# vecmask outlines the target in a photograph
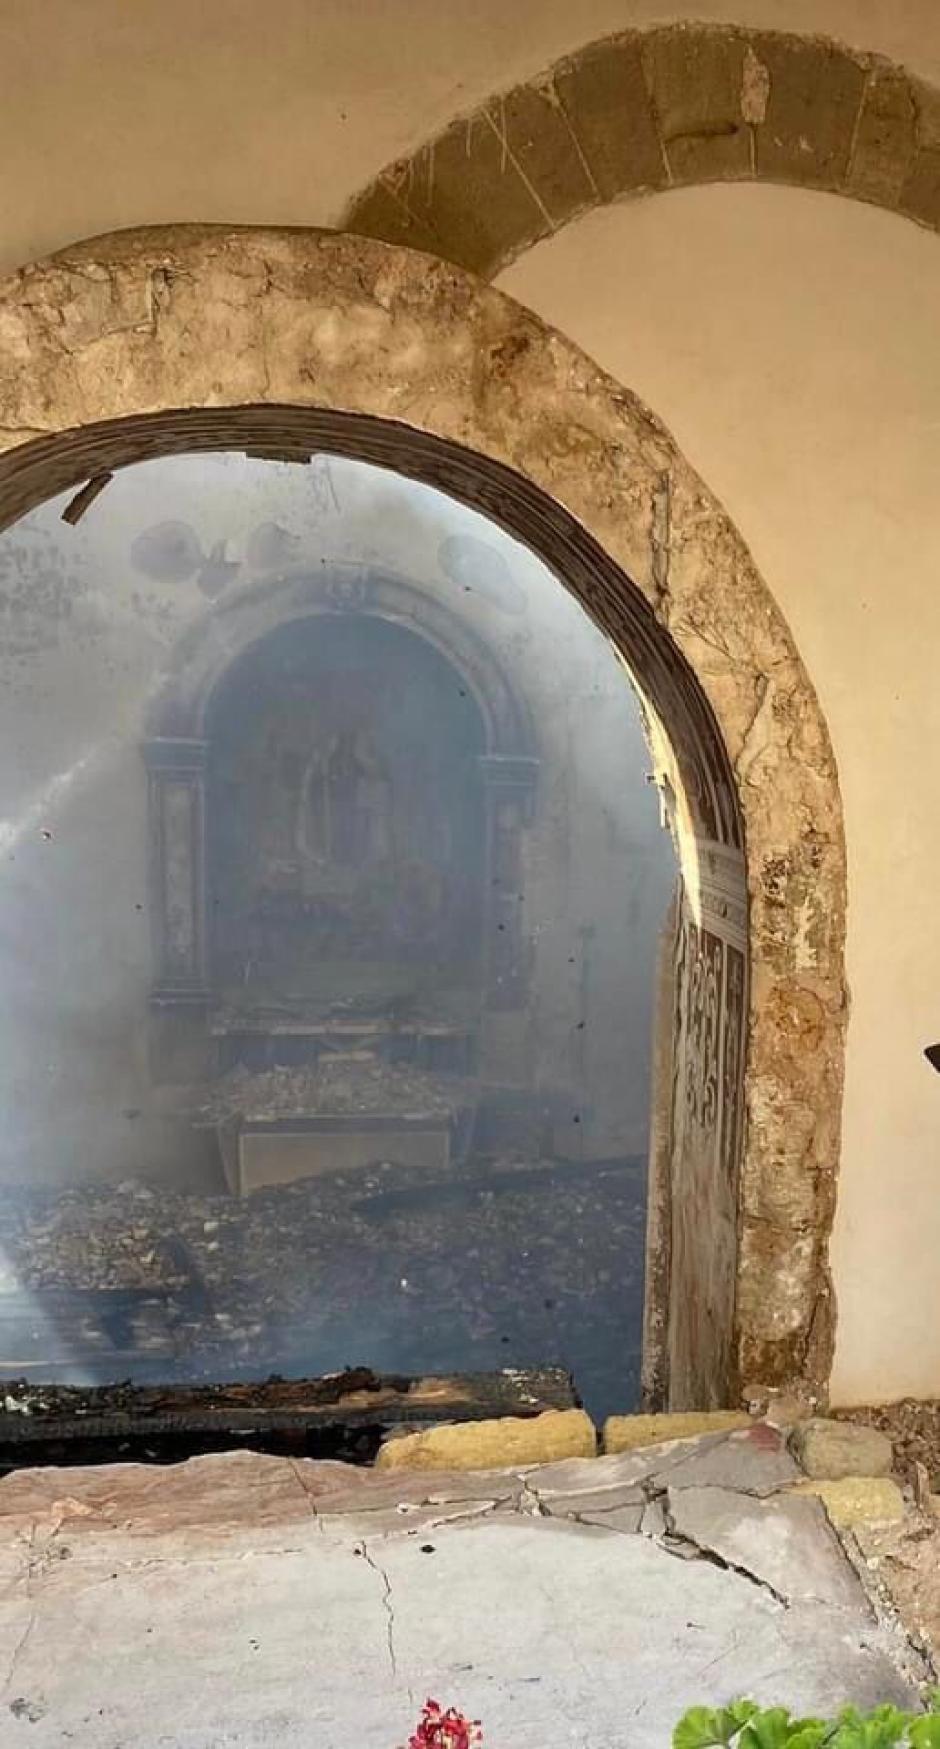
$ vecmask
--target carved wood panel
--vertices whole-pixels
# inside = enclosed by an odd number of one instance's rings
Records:
[[[702,878],[694,910],[689,894],[682,897],[676,934],[673,980],[672,1132],[669,1141],[668,1191],[669,1281],[665,1347],[666,1393],[671,1408],[724,1404],[732,1371],[738,1231],[738,1180],[741,1148],[746,987],[744,863],[725,847],[699,847]]]

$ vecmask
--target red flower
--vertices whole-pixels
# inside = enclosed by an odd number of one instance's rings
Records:
[[[409,1740],[408,1749],[481,1749],[482,1737],[480,1721],[470,1720],[451,1706],[445,1713],[437,1701],[429,1698],[425,1703],[417,1728]]]

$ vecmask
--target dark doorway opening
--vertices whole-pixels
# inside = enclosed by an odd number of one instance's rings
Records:
[[[31,608],[33,640],[7,710],[26,757],[10,775],[9,821],[23,872],[12,882],[6,969],[23,998],[9,1066],[16,1118],[5,1148],[0,1244],[11,1290],[0,1302],[0,1375],[27,1381],[9,1392],[16,1415],[59,1385],[86,1389],[91,1414],[120,1379],[145,1387],[319,1376],[360,1364],[388,1376],[562,1369],[596,1418],[637,1405],[641,1384],[654,959],[676,867],[653,788],[640,707],[614,650],[548,568],[493,523],[434,489],[348,459],[320,457],[312,492],[310,469],[219,454],[149,463],[120,473],[74,531],[49,503],[1,538],[0,569],[10,592],[40,564],[56,567],[62,588]],[[54,1112],[44,1102],[39,1037],[65,1094]],[[67,951],[53,972],[47,946],[56,930]],[[76,637],[60,636],[63,599]]]

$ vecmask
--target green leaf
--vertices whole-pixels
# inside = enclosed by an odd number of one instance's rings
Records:
[[[862,1714],[855,1706],[844,1706],[831,1721],[812,1717],[793,1718],[786,1707],[761,1709],[751,1700],[739,1699],[722,1708],[693,1707],[678,1723],[673,1738],[674,1749],[940,1749],[940,1687],[928,1691],[926,1713],[908,1714],[888,1703]]]
[[[835,1732],[831,1739],[830,1749],[894,1749],[904,1741],[910,1717],[889,1703],[863,1715],[853,1708],[846,1708],[840,1713]]]
[[[784,1749],[795,1724],[787,1708],[777,1707],[755,1713],[743,1729],[740,1739],[740,1749]]]
[[[716,1735],[714,1741],[727,1747],[738,1733],[759,1710],[757,1703],[746,1699],[731,1702],[726,1708],[717,1709],[712,1715]]]
[[[909,1725],[909,1716],[893,1706],[887,1705],[880,1708],[875,1709],[866,1722],[866,1749],[891,1749],[903,1739]]]
[[[933,1711],[927,1714],[913,1718],[908,1726],[908,1736],[913,1749],[940,1749],[940,1711]]]
[[[733,1721],[735,1730],[742,1728],[759,1710],[757,1703],[747,1698],[741,1698],[730,1703],[723,1711],[723,1717]]]
[[[842,1716],[829,1741],[829,1749],[865,1749],[864,1727],[860,1717],[846,1717]]]
[[[821,1749],[829,1737],[832,1727],[824,1721],[813,1719],[802,1719],[794,1722],[796,1728],[792,1729],[787,1741],[787,1749]]]
[[[720,1735],[720,1718],[717,1711],[699,1705],[688,1710],[678,1722],[673,1731],[673,1749],[714,1749],[728,1740]]]

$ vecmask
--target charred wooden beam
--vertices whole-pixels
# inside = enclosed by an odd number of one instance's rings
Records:
[[[439,1422],[534,1416],[546,1410],[578,1407],[579,1401],[570,1375],[561,1369],[508,1370],[496,1373],[413,1378],[375,1374],[365,1367],[322,1378],[204,1386],[45,1386],[16,1381],[0,1385],[0,1469],[47,1461],[70,1461],[69,1445],[95,1449],[95,1462],[157,1446],[162,1460],[204,1449],[221,1449],[228,1440],[243,1447],[255,1434],[270,1448],[272,1441],[322,1454],[371,1453],[379,1438],[390,1428],[418,1428]]]

